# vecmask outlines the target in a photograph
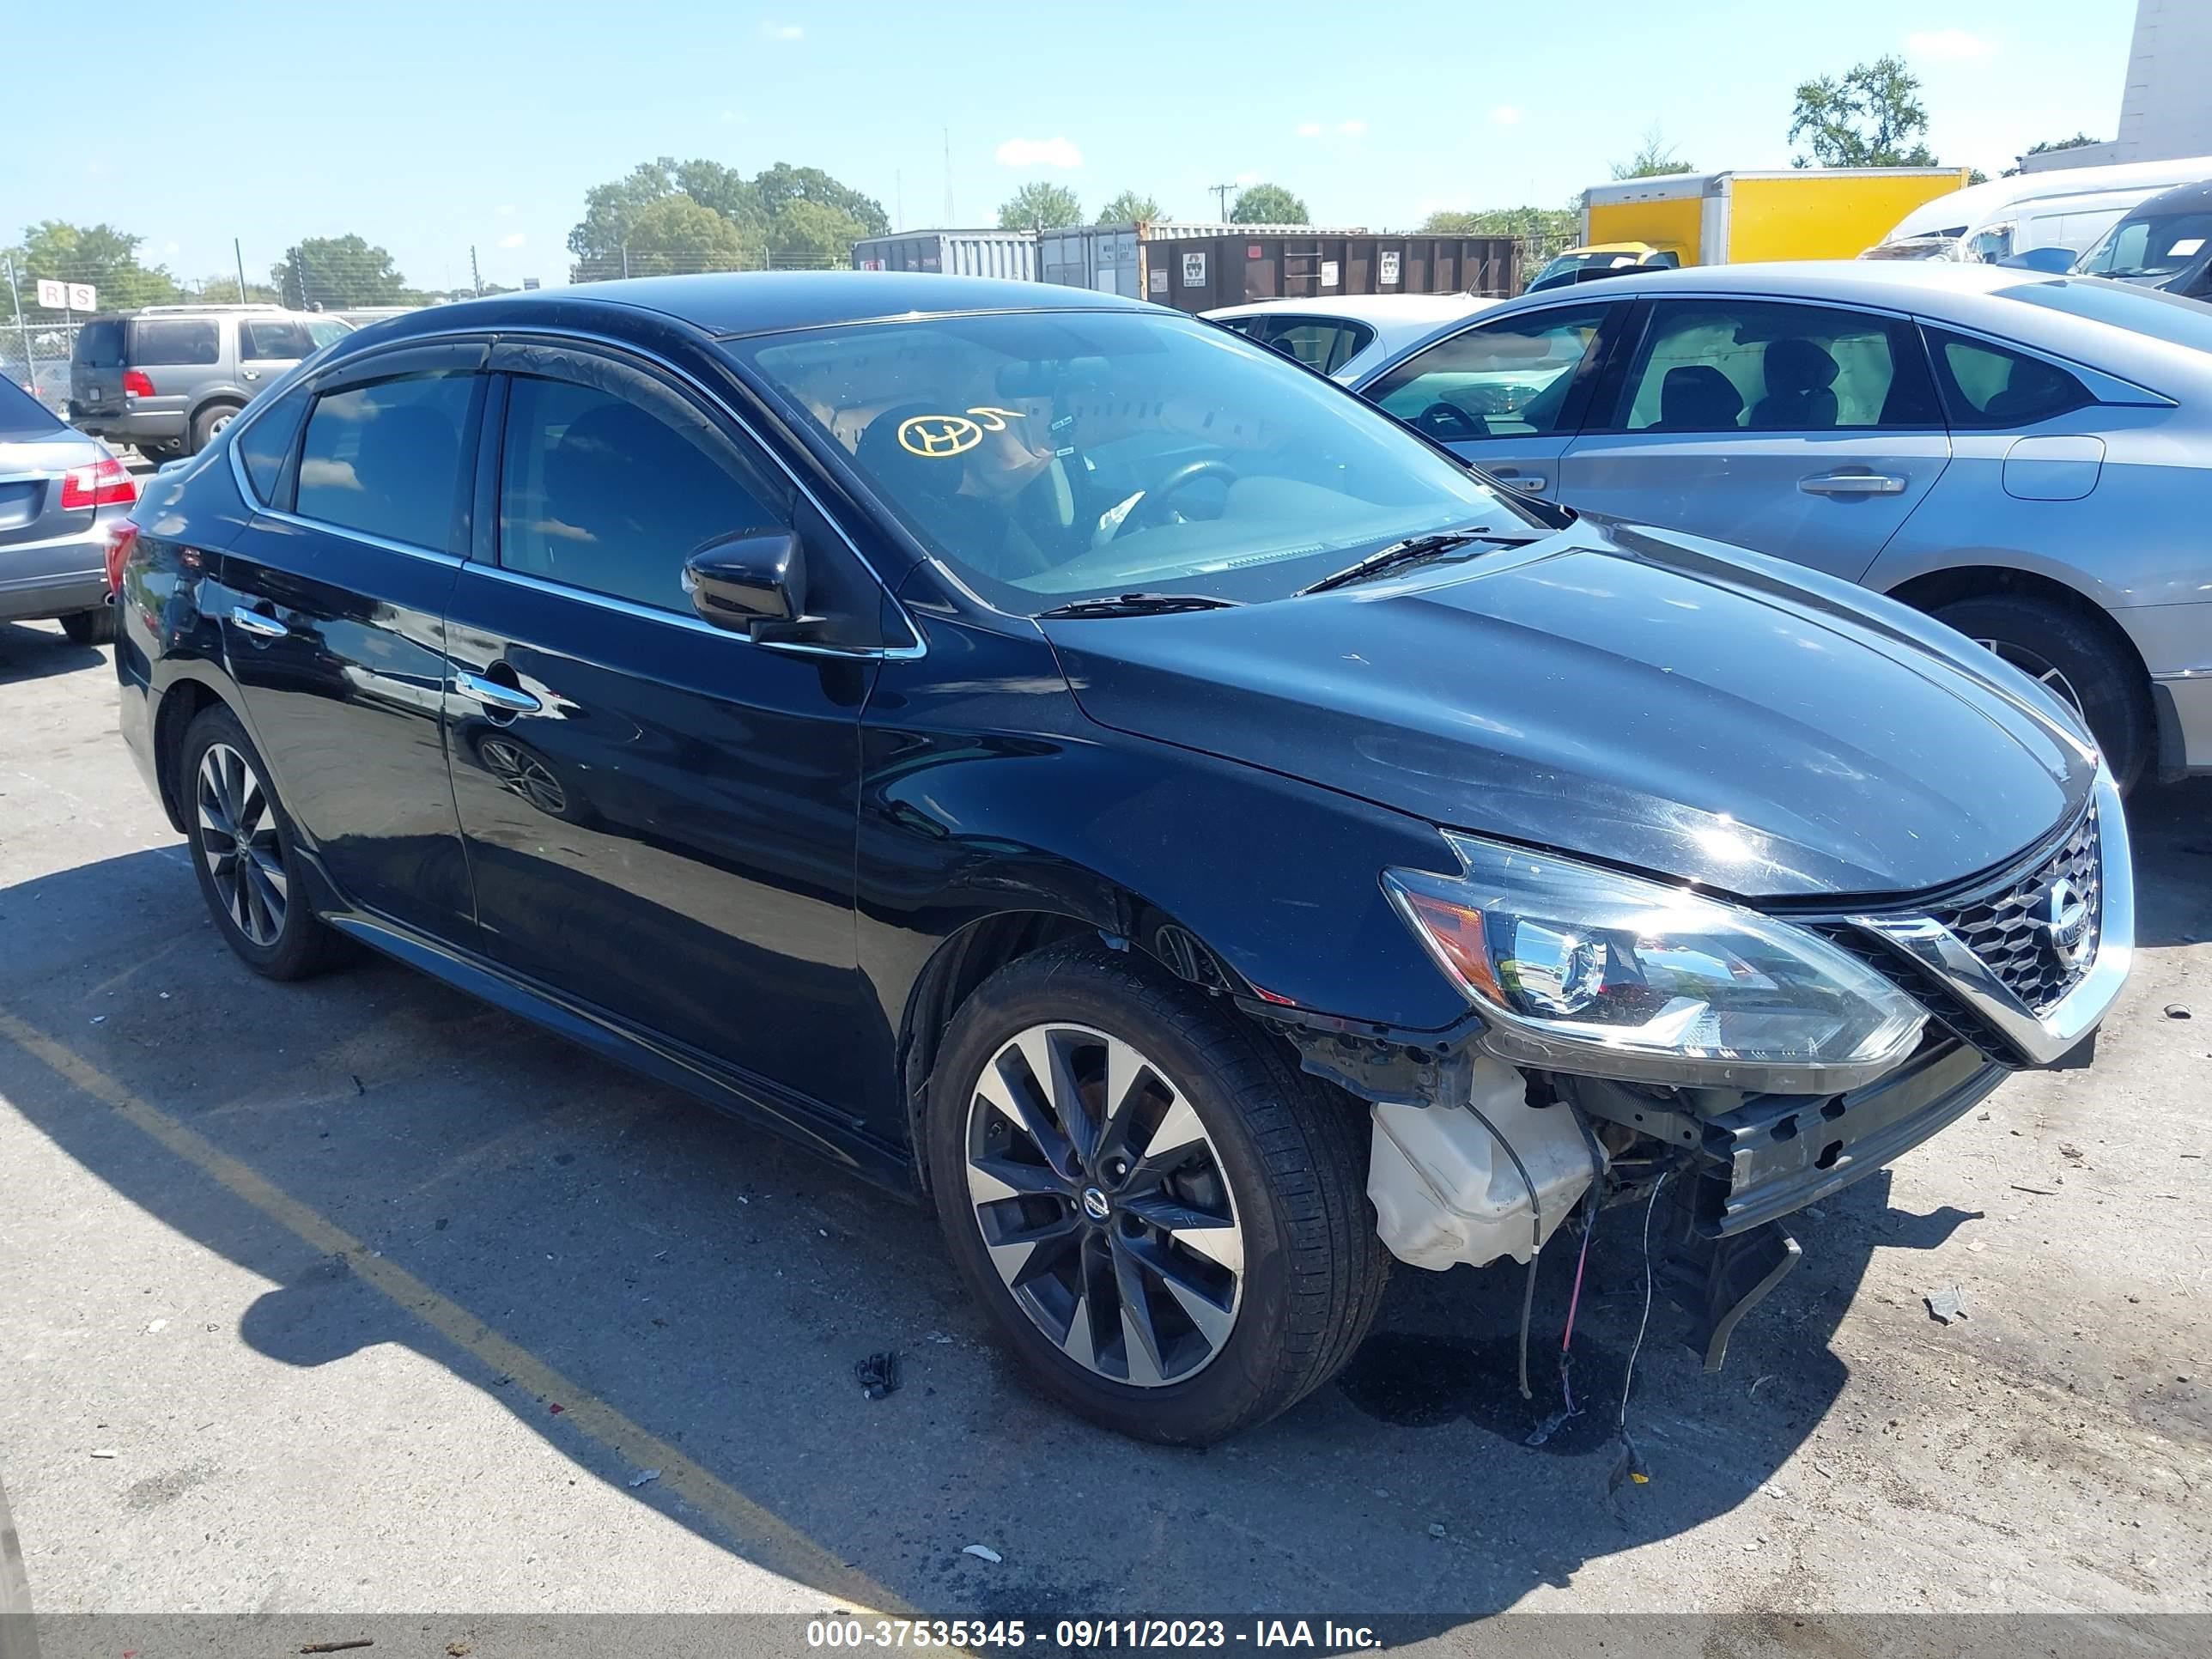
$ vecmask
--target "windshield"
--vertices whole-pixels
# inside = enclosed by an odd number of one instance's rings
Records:
[[[2212,240],[2212,210],[2199,209],[2124,219],[2116,225],[2074,265],[2075,273],[2135,280],[2173,276],[2197,260]]]
[[[1366,404],[1244,338],[1163,311],[990,313],[811,331],[736,343],[730,349],[823,437],[923,544],[993,605],[1030,616],[1073,600],[1139,591],[1198,592],[1247,602],[1283,597],[1385,544],[1441,531],[1479,526],[1521,536],[1544,521]]]
[[[1613,270],[1637,267],[1640,262],[1640,255],[1623,250],[1567,253],[1558,256],[1544,266],[1528,286],[1555,281],[1562,276],[1593,270]]]

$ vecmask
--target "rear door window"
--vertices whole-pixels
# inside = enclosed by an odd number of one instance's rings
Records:
[[[303,517],[420,547],[459,553],[464,441],[476,377],[465,372],[410,376],[347,388],[318,398],[308,417],[300,462],[295,511]]]
[[[301,417],[310,395],[308,387],[298,385],[265,409],[258,406],[235,442],[235,448],[257,496],[264,505],[286,507],[284,470],[299,429]]]
[[[2074,375],[2048,362],[1993,343],[1929,327],[1926,331],[1949,424],[1958,429],[1999,429],[2033,424],[2093,404],[2096,400]]]
[[[1535,311],[1467,329],[1425,349],[1368,385],[1364,394],[1390,413],[1444,442],[1569,431],[1580,415],[1570,395],[1589,378],[1583,373],[1603,326],[1620,307],[1601,304]]]
[[[107,319],[86,323],[79,330],[71,352],[76,363],[88,368],[119,367],[124,363],[125,325],[120,319]]]
[[[1348,319],[1323,318],[1276,319],[1271,331],[1258,337],[1308,367],[1323,374],[1333,374],[1374,337],[1373,328]]]
[[[131,362],[145,367],[214,365],[219,359],[218,325],[213,319],[140,319],[131,326]]]
[[[253,319],[241,318],[238,323],[239,354],[241,360],[295,362],[309,355],[318,345],[305,322],[289,319]]]
[[[1821,431],[1936,427],[1942,424],[1915,329],[1905,319],[1834,307],[1718,300],[1685,300],[1658,302],[1627,382],[1624,416],[1613,424],[1630,432]]]

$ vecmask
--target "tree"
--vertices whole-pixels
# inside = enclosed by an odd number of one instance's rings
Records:
[[[768,252],[771,265],[785,267],[842,268],[849,264],[853,245],[868,234],[864,225],[851,214],[821,202],[800,199],[789,203],[774,220]]]
[[[795,167],[780,161],[756,176],[751,185],[772,224],[793,202],[806,201],[842,211],[860,222],[865,235],[876,236],[889,234],[889,219],[878,201],[848,187],[819,168]]]
[[[197,299],[207,304],[249,303],[280,303],[282,296],[279,288],[256,283],[248,283],[242,294],[236,275],[228,273],[217,273],[204,278],[194,286]]]
[[[1074,191],[1066,186],[1037,180],[1023,185],[1002,205],[999,212],[999,227],[1006,229],[1040,229],[1062,228],[1081,224],[1083,216],[1079,200]]]
[[[1611,164],[1610,172],[1614,180],[1684,174],[1695,171],[1692,163],[1679,159],[1673,146],[1666,142],[1662,128],[1656,123],[1644,133],[1640,148],[1628,161]]]
[[[1228,216],[1231,223],[1304,225],[1310,222],[1306,204],[1285,187],[1269,183],[1260,183],[1241,191]]]
[[[395,267],[392,255],[382,247],[369,245],[358,234],[331,238],[308,238],[291,247],[270,270],[271,281],[279,287],[283,304],[297,308],[340,309],[353,307],[412,303],[417,297]]]
[[[1793,143],[1803,137],[1813,154],[1796,157],[1793,165],[1841,167],[1932,166],[1936,160],[1922,140],[1928,125],[1927,112],[1917,98],[1921,85],[1899,56],[1890,54],[1854,67],[1842,77],[1820,76],[1799,84],[1789,137]]]
[[[2029,146],[2023,155],[2033,155],[2059,152],[2100,144],[2104,142],[2078,131],[2073,137],[2061,140],[2039,142]],[[2021,167],[2003,169],[2003,176],[2014,176],[2025,170]]]
[[[759,187],[733,169],[708,159],[696,159],[672,167],[673,188],[731,221],[749,241],[765,241],[770,216]]]
[[[1102,225],[1154,222],[1163,217],[1162,210],[1155,198],[1132,190],[1124,190],[1108,202],[1100,210],[1096,222]]]
[[[112,309],[173,301],[179,297],[179,288],[165,267],[142,264],[137,253],[144,239],[103,223],[82,228],[60,220],[49,220],[26,228],[21,246],[10,251],[24,306],[36,304],[36,282],[40,277],[94,284],[101,309]]]
[[[682,193],[672,193],[649,204],[630,216],[628,228],[628,258],[630,273],[638,276],[739,270],[758,264],[758,247],[748,244],[736,226],[724,216]]]
[[[673,176],[679,166],[672,156],[638,164],[625,178],[592,187],[586,193],[585,217],[569,233],[567,245],[578,259],[580,274],[601,276],[621,273],[622,248],[629,237],[630,225],[640,211],[674,192]]]

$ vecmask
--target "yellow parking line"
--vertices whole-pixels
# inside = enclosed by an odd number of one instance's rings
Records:
[[[352,1274],[465,1350],[494,1374],[506,1374],[520,1389],[563,1407],[562,1421],[635,1467],[659,1468],[659,1486],[706,1514],[747,1547],[747,1553],[762,1565],[837,1597],[839,1605],[857,1611],[900,1611],[901,1599],[784,1521],[390,1261],[372,1254],[360,1241],[40,1030],[0,1007],[0,1035],[319,1253],[345,1257]]]

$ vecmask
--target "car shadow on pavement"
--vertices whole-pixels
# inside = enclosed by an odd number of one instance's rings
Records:
[[[1533,1401],[1516,1389],[1520,1271],[1397,1272],[1375,1334],[1339,1380],[1273,1423],[1205,1453],[1134,1445],[1075,1421],[1027,1390],[957,1283],[928,1215],[463,995],[378,958],[301,986],[253,979],[205,924],[188,867],[167,847],[86,865],[0,891],[0,1008],[55,1039],[282,1194],[392,1263],[913,1607],[1000,1614],[1396,1611],[1444,1628],[1513,1605],[1538,1585],[1571,1586],[1585,1563],[1697,1527],[1756,1497],[1835,1403],[1849,1374],[1831,1343],[1877,1248],[1934,1249],[1966,1212],[1893,1213],[1885,1170],[1796,1218],[1805,1262],[1738,1330],[1725,1372],[1707,1376],[1663,1300],[1650,1311],[1625,1420],[1650,1483],[1620,1484],[1623,1388],[1646,1307],[1638,1211],[1602,1216],[1585,1269],[1570,1370],[1559,1352],[1577,1256],[1565,1236],[1542,1255],[1529,1355]],[[237,1334],[255,1352],[294,1367],[337,1366],[379,1343],[410,1346],[496,1401],[589,1474],[738,1555],[791,1571],[760,1540],[650,1484],[607,1443],[399,1304],[348,1260],[330,1255],[12,1042],[0,1042],[0,1095],[115,1193],[273,1287],[237,1309]],[[2165,830],[2142,837],[2149,904],[2201,915],[2206,864]],[[865,1398],[853,1367],[886,1348],[904,1356],[904,1387],[884,1400]]]
[[[60,630],[58,624],[0,623],[0,686],[27,682],[70,672],[106,662],[106,654],[100,648],[72,643]]]

